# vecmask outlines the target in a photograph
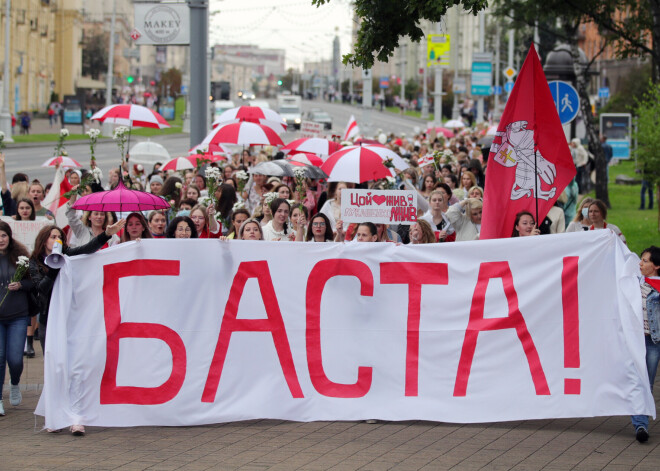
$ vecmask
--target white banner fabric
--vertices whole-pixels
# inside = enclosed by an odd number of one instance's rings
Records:
[[[0,216],[0,219],[5,222],[11,227],[13,238],[24,244],[31,253],[34,248],[34,245],[36,237],[42,228],[48,225],[51,225],[55,222],[44,217],[38,217],[33,221],[18,221],[9,216]]]
[[[91,255],[70,258],[58,277],[51,302],[45,360],[45,385],[36,413],[46,416],[45,427],[60,428],[75,423],[100,426],[191,425],[261,418],[296,420],[422,419],[458,423],[656,413],[646,370],[638,259],[608,230],[512,239],[410,246],[387,243],[305,243],[198,240],[149,240],[122,244]]]

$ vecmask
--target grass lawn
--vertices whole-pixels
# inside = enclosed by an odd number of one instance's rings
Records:
[[[644,249],[652,245],[660,245],[660,234],[658,230],[658,202],[654,200],[654,210],[639,210],[641,185],[619,185],[615,183],[616,176],[622,174],[639,178],[639,175],[634,173],[634,160],[621,162],[617,165],[610,167],[609,196],[612,207],[608,212],[607,220],[619,227],[625,236],[630,250],[638,254]],[[593,191],[590,196],[595,197]]]
[[[421,113],[420,111],[412,110],[406,110],[405,115],[408,116],[418,118],[422,119],[421,118]],[[398,107],[385,107],[384,109],[389,112],[393,113],[400,114],[400,108]],[[428,119],[429,121],[433,121],[434,117],[433,113],[429,111],[429,115]],[[377,107],[373,108],[376,109],[380,109]]]

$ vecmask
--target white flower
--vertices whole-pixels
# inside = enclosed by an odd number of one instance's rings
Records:
[[[278,197],[278,194],[274,192],[269,192],[264,195],[264,202],[269,205],[270,205],[271,202]]]
[[[232,208],[232,211],[235,211],[239,209],[245,209],[245,203],[243,202],[239,201],[235,203]]]
[[[89,137],[91,139],[97,139],[100,134],[100,130],[98,129],[92,128],[86,133]]]
[[[387,183],[391,185],[395,183],[395,179],[393,177],[389,176],[387,177],[386,178]]]
[[[175,186],[177,189],[181,189],[183,185],[182,184],[181,182],[177,182],[176,181]]]
[[[297,167],[293,169],[294,177],[297,179],[302,179],[306,178],[306,172],[305,168],[299,167]]]
[[[249,175],[244,171],[242,170],[238,170],[234,175],[238,180],[242,180],[246,181],[249,179]]]
[[[17,265],[27,267],[29,264],[29,258],[25,256],[19,256],[18,258]]]
[[[198,199],[198,203],[203,206],[208,207],[211,202],[211,198],[207,196],[202,196]]]
[[[125,135],[129,130],[130,129],[124,126],[120,126],[114,129],[113,138],[115,140],[119,140],[119,139],[123,140],[125,137]]]
[[[209,146],[202,146],[200,145],[196,150],[197,153],[200,154],[204,154],[208,153]]]
[[[290,206],[294,206],[295,202],[295,200],[287,199],[286,201],[288,202]]]
[[[205,171],[205,175],[207,180],[221,180],[222,176],[220,169],[216,167],[207,167]]]
[[[103,175],[101,170],[99,167],[95,167],[95,168],[91,170],[92,175],[96,182],[100,184]]]
[[[4,132],[1,132],[0,130],[0,141],[4,140],[5,136]]]
[[[64,128],[62,129],[61,129],[59,134],[61,138],[65,138],[65,137],[69,136],[69,132],[68,129]]]
[[[454,155],[452,151],[448,149],[447,149],[442,152],[442,157],[448,159],[450,159],[454,157]]]

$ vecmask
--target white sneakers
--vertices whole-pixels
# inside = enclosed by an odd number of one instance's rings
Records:
[[[18,385],[11,385],[10,388],[10,404],[13,406],[17,406],[21,404],[22,400],[22,395],[20,391],[20,386]]]
[[[5,416],[5,411],[4,409],[3,402],[4,401],[0,400],[0,416]]]

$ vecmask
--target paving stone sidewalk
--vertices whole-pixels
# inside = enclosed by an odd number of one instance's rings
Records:
[[[41,431],[44,419],[33,415],[43,383],[43,359],[37,346],[37,358],[26,360],[22,382],[24,400],[20,407],[8,405],[8,387],[5,383],[5,417],[0,417],[0,471],[36,469],[41,470],[207,470],[342,470],[521,470],[660,470],[660,426],[652,421],[649,442],[641,445],[635,441],[628,417],[603,417],[580,419],[540,420],[466,425],[415,421],[369,424],[358,422],[324,422],[302,423],[273,420],[261,420],[192,427],[87,428],[86,437],[73,437],[69,432],[51,434]]]

